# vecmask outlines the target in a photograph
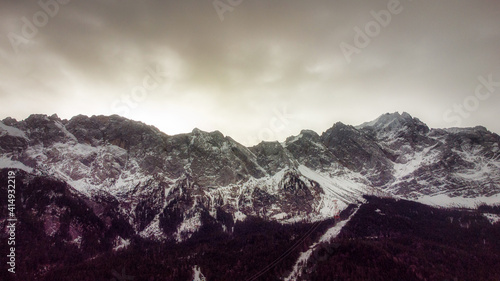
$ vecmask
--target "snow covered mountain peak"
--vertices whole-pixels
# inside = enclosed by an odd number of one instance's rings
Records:
[[[418,136],[425,136],[430,130],[427,126],[417,118],[413,118],[410,114],[404,112],[400,115],[398,111],[394,113],[388,113],[384,114],[372,121],[356,126],[356,129],[361,130],[370,135],[380,140],[387,139],[394,139],[402,137],[405,138],[414,138]]]
[[[419,123],[424,124],[418,119],[413,117],[405,111],[401,115],[398,111],[394,113],[387,113],[380,116],[374,120],[369,122],[366,122],[360,125],[356,126],[357,129],[361,129],[369,127],[376,129],[380,129],[391,128],[391,129],[398,128],[413,123]]]

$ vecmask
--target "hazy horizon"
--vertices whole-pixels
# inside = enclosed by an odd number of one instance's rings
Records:
[[[92,115],[119,115],[151,125],[170,135],[189,132],[196,127],[206,131],[218,130],[245,145],[255,144],[263,140],[282,140],[307,128],[320,133],[337,121],[354,126],[372,120],[385,113],[406,111],[432,128],[469,127],[480,125],[499,135],[498,110],[500,103],[500,3],[488,1],[462,2],[425,2],[406,0],[380,0],[363,3],[348,1],[269,1],[219,0],[202,2],[196,1],[104,1],[46,0],[28,3],[9,0],[4,3],[0,15],[0,97],[4,105],[0,118],[11,117],[21,120],[33,113],[54,114],[66,119],[79,114]]]

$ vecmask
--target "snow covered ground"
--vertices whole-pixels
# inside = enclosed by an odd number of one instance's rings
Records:
[[[499,223],[500,221],[500,215],[496,214],[484,213],[486,214],[482,214],[490,221],[491,224]]]
[[[15,161],[11,160],[11,158],[3,156],[0,156],[0,169],[5,168],[11,168],[23,170],[30,173],[33,172],[33,169],[29,167],[18,161]]]
[[[204,275],[202,274],[200,269],[197,265],[193,267],[193,281],[206,281],[206,279]]]
[[[418,202],[429,205],[433,206],[448,207],[454,207],[477,208],[481,203],[485,203],[489,205],[500,204],[500,193],[493,196],[488,197],[482,196],[474,198],[454,197],[450,197],[444,194],[438,194],[440,195],[428,196],[423,196],[416,200]]]
[[[340,232],[343,227],[349,222],[352,217],[356,214],[357,210],[352,213],[350,217],[346,220],[336,223],[336,225],[328,229],[320,238],[317,242],[311,245],[309,249],[301,254],[293,267],[293,271],[291,272],[289,276],[284,279],[286,281],[293,281],[298,280],[301,275],[303,269],[307,264],[313,252],[319,244],[324,243],[328,243],[332,241]]]
[[[3,136],[8,135],[10,136],[23,138],[27,140],[26,134],[22,131],[14,127],[8,126],[4,124],[4,123],[0,121],[0,137]]]

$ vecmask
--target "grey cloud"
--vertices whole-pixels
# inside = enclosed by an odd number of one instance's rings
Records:
[[[41,8],[34,2],[4,1],[0,13],[0,43],[1,73],[0,98],[8,100],[21,100],[32,105],[17,109],[6,109],[3,115],[24,118],[35,109],[39,112],[71,112],[67,107],[78,109],[74,114],[111,114],[109,103],[129,93],[130,89],[142,81],[147,67],[158,65],[168,69],[175,65],[175,82],[170,92],[155,92],[128,117],[152,115],[155,125],[169,133],[168,114],[151,105],[174,104],[181,114],[191,115],[187,126],[197,122],[242,139],[248,134],[255,135],[268,123],[274,107],[288,104],[297,117],[277,138],[296,131],[299,126],[323,131],[335,121],[358,124],[387,111],[407,111],[435,127],[445,127],[453,125],[443,119],[444,112],[474,93],[478,76],[492,74],[500,81],[500,21],[498,17],[499,4],[492,1],[417,1],[401,0],[402,12],[392,16],[390,25],[382,28],[379,34],[348,63],[339,47],[342,42],[353,44],[356,26],[362,29],[373,18],[370,12],[386,9],[389,1],[284,1],[244,1],[230,12],[226,12],[222,23],[211,1],[83,1],[73,0],[61,6],[59,11],[16,56],[7,37],[10,32],[20,33],[23,17],[31,18]],[[463,126],[482,124],[499,133],[500,127],[494,122],[500,99],[495,93],[464,121]],[[101,104],[81,105],[81,97],[75,92],[88,91],[88,99],[101,100]],[[193,112],[202,112],[203,103],[194,100],[210,101],[210,116],[193,116]],[[248,123],[251,132],[245,133],[240,123]],[[224,119],[239,120],[232,123]]]

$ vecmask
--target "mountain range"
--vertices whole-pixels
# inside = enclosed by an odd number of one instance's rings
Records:
[[[337,123],[321,134],[306,129],[282,142],[263,142],[248,148],[218,131],[207,132],[197,129],[188,134],[168,135],[154,127],[118,116],[77,116],[64,121],[56,115],[32,115],[21,122],[8,117],[0,122],[0,168],[5,179],[8,171],[16,170],[18,186],[18,216],[26,241],[34,241],[34,251],[45,251],[44,255],[23,249],[25,255],[33,257],[20,264],[28,269],[24,280],[44,280],[59,270],[98,259],[104,255],[123,255],[138,245],[148,249],[150,244],[177,247],[199,241],[201,233],[233,236],[245,229],[259,226],[281,237],[274,245],[287,251],[286,243],[304,235],[317,224],[323,224],[308,235],[308,246],[317,245],[348,231],[350,220],[362,209],[380,198],[394,198],[391,204],[401,202],[418,202],[437,207],[470,208],[500,203],[500,136],[481,126],[470,128],[431,129],[417,118],[396,112],[356,126]],[[301,273],[313,251],[291,254],[283,269],[287,274],[280,272],[261,280],[276,280],[277,274],[287,280],[300,280]],[[222,276],[186,262],[185,268],[169,273],[179,279],[148,279],[153,280],[188,280],[193,269],[195,278]],[[5,202],[1,202],[0,223],[6,234],[7,216]],[[499,217],[489,210],[482,217],[485,221],[496,222]],[[59,247],[67,253],[61,253],[53,248]],[[247,268],[241,272],[254,272]]]

